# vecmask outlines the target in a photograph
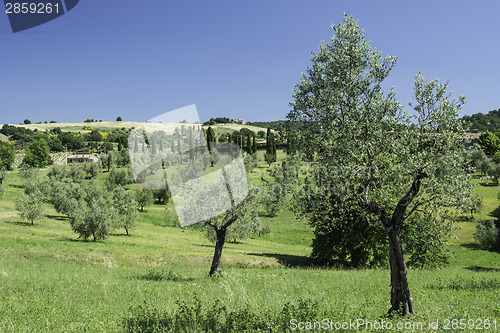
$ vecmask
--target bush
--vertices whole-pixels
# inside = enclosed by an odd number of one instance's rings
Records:
[[[404,221],[402,238],[403,240],[405,253],[409,255],[408,266],[422,268],[436,268],[445,266],[449,263],[450,251],[444,246],[452,233],[456,228],[451,217],[443,212],[439,213],[436,207],[428,206],[426,210],[422,212],[418,211],[414,212],[408,219]]]
[[[101,170],[98,163],[92,162],[90,163],[85,163],[84,166],[84,170],[87,179],[95,179],[97,176],[101,171]]]
[[[124,187],[134,182],[133,175],[130,169],[129,168],[123,169],[117,169],[113,168],[110,172],[109,176],[106,183],[108,190],[113,190],[116,186],[120,186]]]
[[[163,310],[148,302],[132,307],[124,320],[124,328],[126,332],[275,332],[285,332],[290,331],[290,324],[292,319],[303,322],[319,321],[329,316],[319,303],[308,299],[301,299],[296,303],[286,303],[282,308],[275,311],[260,311],[248,305],[244,305],[234,310],[230,309],[220,300],[204,302],[197,295],[191,303],[181,300],[177,300],[175,309]]]
[[[479,220],[476,229],[475,239],[478,241],[481,247],[486,250],[491,250],[500,251],[499,227],[500,229],[499,223],[500,224],[498,220],[488,219],[482,219],[484,220]]]
[[[4,142],[0,141],[0,169],[12,170],[12,168],[15,158],[15,153],[13,145],[7,142]]]

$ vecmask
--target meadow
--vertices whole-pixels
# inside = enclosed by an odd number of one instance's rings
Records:
[[[423,332],[470,331],[488,326],[488,331],[500,331],[500,254],[480,250],[474,238],[475,220],[462,219],[456,223],[460,228],[447,247],[454,253],[449,266],[436,270],[409,269],[410,287],[418,315],[405,318],[383,318],[390,305],[390,278],[388,269],[362,269],[324,268],[310,266],[312,231],[306,222],[295,219],[290,211],[282,209],[275,218],[262,217],[263,223],[271,228],[272,233],[225,245],[221,265],[225,277],[210,278],[208,274],[214,249],[202,231],[177,227],[165,217],[165,208],[173,209],[172,204],[147,206],[145,213],[140,213],[137,228],[127,237],[119,230],[102,242],[80,241],[70,227],[67,218],[56,213],[51,205],[46,204],[47,216],[32,226],[21,220],[14,209],[15,197],[25,189],[17,171],[12,171],[4,182],[6,193],[0,200],[0,332],[86,332],[161,331],[169,327],[173,331],[264,331],[268,332],[301,331],[289,323],[329,320],[334,331],[335,324],[357,320],[364,325],[347,327],[346,331],[375,331],[374,323],[391,323],[393,331],[400,325],[406,331]],[[487,218],[499,205],[498,194],[500,187],[491,185],[487,180],[475,179],[476,192],[483,197],[483,208],[474,218]],[[250,176],[250,181],[256,183],[267,176],[266,164],[260,164]],[[465,319],[468,326],[463,330],[455,320]],[[101,183],[107,177],[105,173],[98,176]],[[428,326],[437,322],[438,326]]]

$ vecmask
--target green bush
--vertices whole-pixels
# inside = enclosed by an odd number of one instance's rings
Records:
[[[182,300],[177,300],[175,308],[168,311],[160,309],[152,304],[147,302],[131,308],[129,312],[123,321],[125,332],[275,332],[283,332],[290,331],[290,324],[292,319],[302,322],[318,320],[328,317],[318,302],[303,298],[296,303],[286,303],[280,311],[274,312],[263,312],[253,308],[247,304],[231,311],[219,298],[213,301],[203,301],[195,295],[194,300],[189,303]]]
[[[489,250],[496,250],[496,251],[500,250],[499,228],[498,224],[499,224],[498,220],[488,219],[484,220],[479,220],[476,229],[475,239],[478,241],[482,249]]]

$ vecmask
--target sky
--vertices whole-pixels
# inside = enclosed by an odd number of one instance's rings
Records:
[[[384,54],[398,57],[397,63],[386,83],[387,87],[395,86],[398,100],[405,105],[412,101],[414,75],[419,71],[427,79],[439,78],[443,82],[449,81],[450,90],[467,97],[468,103],[461,114],[485,113],[500,108],[500,64],[500,1],[490,1],[332,1],[260,0],[244,1],[81,0],[74,9],[53,21],[25,31],[12,33],[5,10],[0,12],[0,123],[20,123],[26,118],[32,121],[80,122],[88,118],[114,120],[120,115],[124,121],[145,121],[171,110],[194,104],[202,121],[218,116],[257,121],[285,120],[292,101],[292,91],[310,62],[311,52],[316,52],[321,41],[329,41],[332,35],[331,25],[342,21],[344,12],[358,19],[367,39]]]

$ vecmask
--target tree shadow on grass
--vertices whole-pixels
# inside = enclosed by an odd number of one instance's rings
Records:
[[[478,266],[468,266],[470,267],[465,267],[465,269],[476,272],[500,272],[500,268],[493,268]]]
[[[65,221],[69,220],[69,217],[58,215],[47,215],[46,214],[47,218],[56,220],[61,221]]]
[[[461,215],[454,218],[455,223],[456,222],[468,222],[472,223],[475,222],[474,218],[472,218],[469,216],[463,215]]]
[[[480,245],[480,244],[472,242],[468,243],[465,243],[461,244],[461,246],[472,250],[482,250],[481,246]]]
[[[498,183],[490,182],[482,182],[478,184],[485,187],[498,187],[499,185]]]
[[[29,226],[36,226],[33,224],[30,223],[32,222],[16,221],[5,221],[5,223],[12,224],[12,225]]]
[[[94,241],[92,237],[91,237],[86,240],[82,238],[76,238],[64,237],[60,237],[62,238],[55,239],[55,240],[63,242],[68,242],[83,243],[92,244],[105,243],[104,240],[100,240]]]
[[[153,281],[164,281],[185,282],[189,282],[197,279],[193,277],[187,277],[180,275],[182,274],[177,273],[172,270],[162,269],[150,269],[146,274],[133,277],[140,280]]]
[[[489,214],[489,216],[497,218],[500,218],[500,206],[496,208]]]
[[[248,253],[248,255],[266,257],[274,258],[278,260],[278,263],[284,266],[293,268],[300,267],[312,267],[313,263],[311,258],[306,256],[300,256],[283,254],[273,253]]]
[[[210,248],[214,248],[214,245],[200,244],[194,244],[194,246],[206,247]]]

